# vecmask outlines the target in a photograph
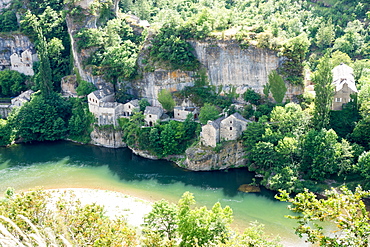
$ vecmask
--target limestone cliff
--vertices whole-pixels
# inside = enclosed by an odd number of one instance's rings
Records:
[[[107,128],[98,127],[94,127],[94,129],[91,134],[91,140],[90,144],[112,148],[117,148],[124,147],[127,145],[126,144],[122,142],[122,135],[120,130],[115,130],[117,129],[107,127]]]
[[[246,165],[246,153],[242,144],[240,141],[232,141],[228,142],[224,142],[221,149],[219,149],[201,146],[191,147],[186,150],[186,159],[180,163],[177,164],[186,169],[196,171],[205,171],[225,169],[229,168],[242,167]]]
[[[0,34],[0,70],[10,67],[11,63],[10,60],[10,56],[14,53],[20,53],[28,49],[33,53],[31,54],[35,54],[35,49],[34,45],[29,39],[27,36],[20,34],[5,34],[7,35],[2,34],[1,36]]]
[[[222,86],[223,91],[226,92],[232,87],[236,87],[236,93],[242,94],[249,88],[251,88],[262,95],[263,87],[268,81],[268,74],[273,70],[277,69],[283,63],[283,58],[278,56],[277,52],[267,49],[261,49],[250,45],[247,49],[242,49],[239,45],[237,41],[230,40],[226,41],[214,40],[209,40],[207,41],[193,41],[191,42],[198,60],[206,67],[210,83],[218,87]],[[288,89],[286,94],[287,98],[291,98],[294,95],[301,94],[303,88],[287,85]]]
[[[173,71],[163,70],[157,70],[153,72],[147,72],[143,74],[143,78],[132,85],[132,87],[134,90],[134,94],[141,96],[139,97],[147,98],[150,103],[154,106],[161,106],[157,99],[158,98],[158,94],[162,89],[166,89],[172,92],[179,91],[183,89],[187,86],[194,86],[194,78],[195,72],[189,71],[183,71],[177,70]]]

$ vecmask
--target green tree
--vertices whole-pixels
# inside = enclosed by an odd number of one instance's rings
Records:
[[[157,234],[162,238],[166,238],[170,240],[176,237],[176,233],[178,225],[178,219],[177,215],[178,207],[174,204],[170,203],[167,201],[162,199],[162,200],[155,202],[152,208],[152,211],[145,216],[144,221],[144,227],[149,230],[143,232],[147,234],[153,232]]]
[[[307,34],[304,33],[296,37],[289,39],[283,46],[283,50],[282,54],[286,59],[283,64],[282,70],[282,74],[288,82],[294,85],[303,85],[303,62],[308,51],[310,45],[310,41],[308,39]]]
[[[135,66],[137,57],[136,46],[130,41],[124,41],[120,46],[108,47],[103,55],[103,59],[101,63],[103,71],[108,79],[115,84],[117,83],[119,78],[129,78],[135,71]]]
[[[318,180],[322,180],[326,178],[331,174],[339,172],[338,161],[341,155],[341,150],[340,152],[341,145],[337,141],[337,136],[335,132],[336,131],[323,129],[318,131],[312,129],[308,132],[303,141],[301,145],[301,172],[305,173],[311,179]]]
[[[139,100],[140,111],[144,112],[144,111],[146,107],[146,106],[150,106],[150,104],[146,98],[143,98]]]
[[[52,141],[66,138],[68,129],[67,127],[67,123],[71,113],[70,105],[59,94],[52,92],[46,96],[39,92],[34,94],[30,102],[25,103],[22,107],[11,113],[11,114],[8,118],[10,126],[14,129],[15,137],[25,142],[38,141],[45,141],[47,140]]]
[[[274,70],[268,75],[269,87],[271,94],[272,92],[273,97],[278,104],[282,103],[283,100],[286,92],[287,90],[286,86],[282,77]]]
[[[91,139],[90,134],[92,131],[92,124],[94,123],[95,119],[93,115],[88,109],[88,107],[86,103],[81,102],[81,100],[77,99],[72,99],[72,116],[69,118],[68,123],[68,137],[73,140],[84,143],[88,143]]]
[[[17,96],[19,94],[23,91],[27,89],[27,87],[25,83],[26,79],[25,75],[18,72],[19,71],[7,70],[3,70],[5,71],[0,71],[0,95],[7,97]]]
[[[299,225],[295,228],[296,234],[301,237],[306,237],[309,242],[323,246],[368,246],[370,233],[369,216],[364,203],[362,200],[370,195],[370,191],[363,191],[359,185],[354,192],[342,186],[339,193],[335,188],[325,192],[327,199],[317,199],[316,195],[306,189],[304,192],[297,194],[293,199],[286,191],[282,191],[276,198],[282,201],[290,202],[292,205],[287,207],[292,211],[298,214],[288,216],[289,218],[297,220]],[[322,222],[331,222],[334,224],[322,224]]]
[[[217,107],[208,103],[205,103],[203,107],[201,108],[199,116],[199,120],[202,125],[207,124],[208,120],[210,120],[212,121],[218,118],[220,113],[220,112]]]
[[[325,55],[320,61],[317,71],[313,74],[312,80],[315,85],[315,94],[316,92],[315,101],[314,111],[313,118],[313,124],[316,129],[326,128],[329,124],[330,120],[330,112],[332,104],[334,93],[334,88],[332,82],[332,73],[331,71],[332,67],[330,61],[329,55]]]
[[[323,49],[332,45],[335,37],[334,26],[332,23],[331,17],[327,22],[321,22],[321,24],[316,34],[316,44],[319,48]]]
[[[259,105],[260,104],[261,96],[261,95],[257,93],[253,90],[249,88],[248,88],[246,92],[243,94],[244,98],[245,101],[255,105]]]
[[[79,96],[85,96],[89,94],[97,89],[94,84],[90,83],[92,82],[86,82],[88,81],[81,80],[78,84],[76,91]]]
[[[305,111],[303,111],[299,104],[291,103],[287,103],[284,107],[278,106],[274,107],[270,115],[270,119],[271,123],[281,134],[286,135],[292,135],[298,136],[304,133],[308,130],[310,115]]]
[[[8,32],[15,31],[17,30],[19,26],[18,25],[16,14],[13,10],[7,10],[3,9],[1,12],[0,17],[0,32]]]
[[[167,90],[166,89],[162,89],[158,94],[158,100],[161,104],[164,109],[169,112],[171,112],[173,111],[176,104],[173,98],[172,97],[171,93]]]
[[[11,144],[12,138],[12,130],[9,125],[8,125],[6,120],[0,119],[0,146],[5,146]]]
[[[366,150],[370,150],[370,134],[369,130],[370,126],[370,116],[360,120],[356,125],[351,135],[352,139],[359,144],[365,147]]]

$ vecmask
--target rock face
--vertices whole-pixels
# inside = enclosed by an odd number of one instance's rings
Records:
[[[229,168],[242,167],[246,165],[246,153],[241,142],[239,141],[232,141],[223,143],[223,147],[217,152],[215,149],[207,147],[191,147],[186,150],[186,159],[179,165],[184,168],[189,170],[198,171],[205,171],[225,169]]]
[[[158,97],[158,93],[163,89],[169,90],[170,92],[179,91],[183,89],[188,86],[194,86],[194,80],[195,72],[189,71],[183,71],[177,70],[173,71],[163,70],[157,70],[153,72],[147,72],[143,74],[143,79],[135,83],[135,85],[132,85],[134,89],[134,94],[148,99],[149,103],[150,103],[154,106],[161,106],[157,99]]]
[[[262,95],[263,87],[268,81],[268,74],[279,67],[283,63],[283,58],[277,56],[277,52],[266,49],[261,49],[250,45],[247,49],[241,49],[239,45],[236,41],[193,41],[191,43],[198,59],[207,69],[210,83],[218,87],[221,85],[225,93],[233,87],[237,88],[235,93],[242,94],[249,88],[251,88]],[[294,95],[302,93],[302,88],[289,86],[286,96],[290,98]]]
[[[122,142],[122,138],[121,131],[113,128],[104,128],[94,127],[94,129],[91,134],[91,140],[90,144],[107,147],[110,148],[115,148],[126,147],[126,144]]]
[[[11,64],[11,60],[10,59],[11,55],[15,53],[20,54],[28,49],[31,51],[34,61],[36,58],[34,44],[30,41],[28,37],[20,34],[8,34],[6,35],[1,35],[0,38],[0,70],[2,70],[6,68],[9,68]]]

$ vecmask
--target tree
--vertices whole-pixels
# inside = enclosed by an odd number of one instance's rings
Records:
[[[292,211],[299,214],[287,216],[298,221],[299,226],[295,228],[297,234],[301,237],[307,237],[307,241],[322,246],[368,246],[370,233],[369,216],[362,198],[370,197],[370,191],[363,191],[359,185],[353,193],[344,186],[340,188],[340,193],[334,188],[325,192],[327,199],[317,199],[316,195],[306,189],[304,192],[297,194],[293,199],[286,191],[280,191],[280,195],[275,197],[280,200],[289,202],[293,205],[287,207]],[[326,222],[328,221],[335,224],[322,224],[319,222]]]
[[[261,96],[261,95],[257,93],[253,90],[249,88],[248,88],[246,92],[243,94],[244,98],[245,101],[255,105],[259,105],[260,104]]]
[[[332,67],[330,63],[330,59],[327,53],[320,61],[317,71],[314,74],[312,80],[315,85],[315,93],[316,93],[314,110],[313,119],[313,124],[316,129],[320,130],[321,128],[325,128],[329,125],[330,119],[330,115],[329,115],[333,99],[334,93],[334,88],[332,82],[332,73],[331,71]]]
[[[8,119],[10,125],[14,130],[15,137],[25,142],[38,141],[45,141],[47,140],[52,141],[66,138],[68,129],[67,126],[68,119],[70,118],[71,113],[70,104],[58,94],[53,92],[46,96],[40,92],[36,92],[32,97],[30,102],[25,103],[22,107],[11,113]]]
[[[144,225],[148,230],[143,232],[147,234],[153,232],[157,234],[162,238],[166,238],[171,241],[176,236],[176,232],[178,225],[177,211],[178,209],[176,205],[169,202],[163,199],[162,200],[155,202],[152,208],[152,211],[145,216],[144,221]]]
[[[114,219],[105,215],[105,211],[103,207],[96,204],[92,204],[82,205],[80,201],[71,193],[61,193],[61,197],[54,197],[48,192],[41,190],[32,191],[28,192],[16,193],[11,189],[7,189],[5,198],[0,201],[0,217],[2,229],[0,242],[2,246],[128,246],[137,246],[138,239],[135,230],[128,226],[127,222],[121,216]],[[51,199],[55,203],[50,203]]]
[[[10,144],[12,140],[12,130],[9,125],[8,125],[6,120],[0,119],[0,146],[5,146]]]
[[[167,90],[166,89],[162,89],[158,94],[158,100],[161,104],[164,109],[169,112],[171,112],[173,111],[176,104],[173,98],[172,97],[171,93]]]
[[[296,37],[289,39],[283,46],[283,50],[282,54],[286,59],[283,64],[282,70],[282,74],[288,82],[294,85],[302,85],[303,81],[303,62],[308,51],[310,44],[310,40],[309,42],[306,32]]]
[[[146,106],[150,106],[150,104],[146,98],[143,98],[139,100],[140,111],[144,112],[144,111],[146,107]]]
[[[76,141],[84,143],[88,143],[91,139],[90,134],[92,131],[92,125],[94,122],[95,118],[92,113],[88,110],[87,104],[82,102],[78,99],[73,99],[71,103],[72,103],[72,115],[68,121],[68,137],[73,140]]]
[[[220,113],[217,107],[208,103],[205,103],[203,107],[201,108],[199,116],[199,120],[202,125],[207,124],[208,120],[210,120],[212,121],[218,118]]]
[[[274,70],[268,75],[269,87],[270,92],[272,93],[273,97],[278,104],[282,103],[283,100],[286,92],[287,90],[286,86],[282,77]]]
[[[37,32],[39,42],[37,48],[39,56],[40,64],[39,69],[39,73],[35,76],[38,80],[38,86],[41,92],[45,95],[49,94],[52,90],[53,88],[52,73],[50,65],[50,62],[48,54],[48,49],[47,45],[46,40],[42,32],[42,29],[38,26],[35,27],[35,28]]]
[[[179,246],[205,246],[214,244],[215,245],[225,243],[229,240],[230,227],[229,225],[232,221],[232,210],[227,206],[224,208],[221,207],[220,203],[216,203],[209,211],[206,207],[196,208],[192,208],[195,203],[194,197],[190,192],[185,192],[177,205],[168,202],[163,200],[158,202],[153,206],[153,210],[145,217],[144,224],[145,229],[144,232],[148,238],[153,238],[152,232],[154,232],[154,236],[159,237],[156,244],[151,245],[154,246],[165,246],[164,242],[167,240],[180,239],[180,243]],[[168,246],[174,246],[172,242],[172,245],[165,245]],[[154,242],[149,240],[147,242]]]
[[[323,20],[323,23],[322,21],[319,28],[316,34],[316,44],[319,48],[323,49],[331,46],[333,42],[335,37],[334,26],[332,23],[331,17],[326,24]]]
[[[84,81],[86,80],[81,80],[78,85],[76,89],[77,94],[80,96],[85,96],[96,90],[96,89],[95,85],[90,82]]]
[[[115,46],[106,48],[106,50],[103,55],[103,59],[101,63],[104,72],[106,77],[111,80],[112,83],[116,84],[119,78],[129,78],[135,71],[135,67],[137,56],[136,46],[132,42],[127,40],[123,42],[120,46]]]
[[[7,97],[17,96],[19,94],[27,88],[26,84],[25,83],[26,79],[25,75],[18,72],[19,71],[7,70],[3,70],[5,71],[0,71],[0,95]]]

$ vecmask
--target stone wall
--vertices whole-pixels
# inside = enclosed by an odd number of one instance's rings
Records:
[[[235,141],[228,142],[224,142],[222,147],[218,153],[215,149],[208,147],[199,146],[188,148],[186,151],[186,157],[185,161],[179,162],[178,161],[178,165],[186,169],[196,171],[205,171],[216,170],[246,166],[246,153],[243,146],[241,142]]]
[[[122,142],[122,134],[120,130],[117,130],[113,128],[104,128],[94,127],[94,129],[91,134],[91,140],[90,144],[107,147],[110,148],[115,148],[126,147],[126,144]]]

